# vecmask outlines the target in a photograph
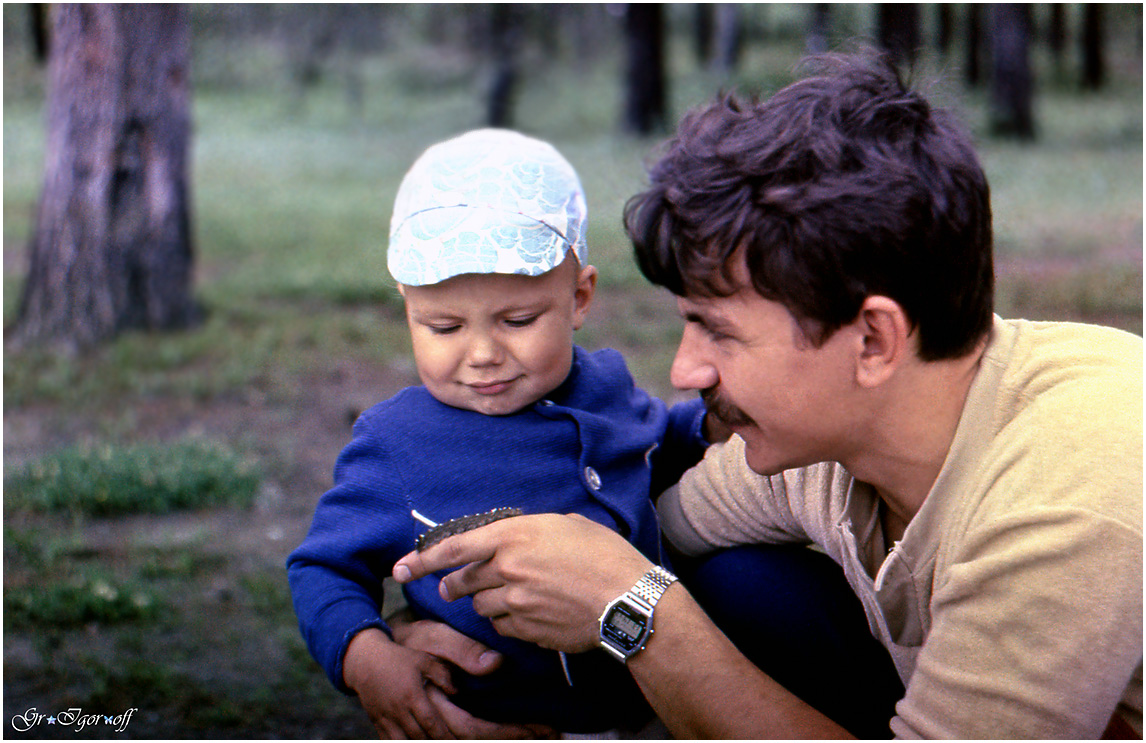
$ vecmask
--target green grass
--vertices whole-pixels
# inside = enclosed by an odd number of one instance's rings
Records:
[[[254,499],[261,478],[252,464],[222,445],[201,440],[186,440],[163,444],[103,445],[72,445],[4,473],[5,508],[53,512],[65,511],[97,516],[166,512],[222,506],[247,507]]]
[[[162,608],[150,594],[136,587],[120,585],[105,579],[83,579],[78,581],[62,583],[56,582],[39,583],[9,588],[4,591],[4,611],[8,626],[25,629],[48,626],[59,628],[78,627],[92,623],[107,624],[145,621],[155,618]]]

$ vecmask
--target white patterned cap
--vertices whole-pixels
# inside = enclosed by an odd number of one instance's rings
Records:
[[[586,224],[588,207],[576,172],[552,145],[509,130],[482,128],[430,147],[411,167],[398,189],[391,221],[387,266],[397,282],[412,286],[431,285],[464,273],[541,275],[560,265],[571,247],[584,267],[587,263]]]

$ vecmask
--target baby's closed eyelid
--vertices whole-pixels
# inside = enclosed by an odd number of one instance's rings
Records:
[[[533,324],[540,317],[540,313],[526,316],[505,318],[505,322],[512,327],[524,327]]]

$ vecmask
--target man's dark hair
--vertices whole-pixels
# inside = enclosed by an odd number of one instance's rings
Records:
[[[867,54],[815,57],[819,73],[786,87],[766,101],[743,100],[730,93],[686,115],[649,173],[650,187],[627,202],[624,222],[645,277],[679,295],[727,296],[737,290],[732,272],[741,253],[756,293],[786,306],[815,346],[855,319],[866,296],[886,295],[900,304],[919,335],[919,356],[925,360],[955,358],[970,352],[992,325],[994,283],[989,188],[968,136],[949,114],[906,88],[896,70],[882,56]]]

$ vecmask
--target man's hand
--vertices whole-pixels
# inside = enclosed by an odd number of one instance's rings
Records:
[[[442,622],[431,620],[418,620],[401,613],[388,619],[395,642],[408,649],[424,652],[457,667],[467,673],[477,676],[485,675],[499,668],[503,659],[500,654]],[[444,687],[450,693],[454,689]]]
[[[578,653],[598,646],[598,617],[607,603],[628,589],[651,567],[651,563],[617,533],[582,516],[546,514],[506,519],[445,540],[422,553],[412,552],[395,564],[394,577],[402,584],[443,569],[465,566],[442,579],[439,590],[446,601],[472,594],[475,611],[491,619],[497,632],[538,644],[546,648]]]

